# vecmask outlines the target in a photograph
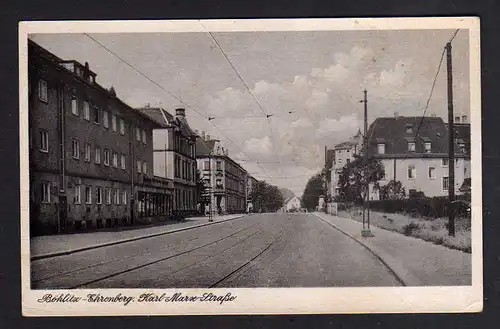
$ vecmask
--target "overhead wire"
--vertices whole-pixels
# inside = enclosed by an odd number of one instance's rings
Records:
[[[202,118],[206,119],[215,129],[221,133],[221,135],[237,148],[243,154],[248,158],[251,159],[235,142],[222,132],[219,128],[200,112],[193,107],[188,104],[179,97],[174,94],[155,81],[122,57],[102,43],[98,40],[87,33],[82,33],[86,36],[115,57],[132,69],[141,76],[152,83],[159,88],[188,108],[192,110]],[[266,178],[271,178],[267,173],[264,167],[260,166],[256,161],[254,161],[264,172]],[[203,140],[204,145],[206,145]]]

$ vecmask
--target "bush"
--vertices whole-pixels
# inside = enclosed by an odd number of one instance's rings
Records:
[[[376,211],[379,211],[387,213],[404,213],[409,214],[412,216],[422,216],[432,218],[446,217],[448,214],[448,197],[420,197],[418,198],[413,198],[397,200],[382,200],[370,201],[370,208]],[[465,203],[459,202],[455,204],[456,217],[467,217],[469,214],[467,210],[469,206]],[[466,200],[466,197],[462,196],[457,196],[456,200]]]
[[[403,227],[403,231],[404,235],[409,236],[413,235],[413,232],[416,231],[420,230],[421,226],[417,223],[413,222],[410,222],[410,223],[404,226]]]

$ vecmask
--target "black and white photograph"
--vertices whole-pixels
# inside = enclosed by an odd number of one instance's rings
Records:
[[[407,19],[298,19],[276,20],[20,22],[21,217],[23,312],[27,316],[63,315],[230,314],[414,312],[478,312],[482,307],[481,115],[479,53],[479,20],[475,18],[415,18]]]

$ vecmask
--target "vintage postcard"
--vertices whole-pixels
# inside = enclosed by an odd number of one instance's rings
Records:
[[[19,23],[22,303],[24,316],[381,313],[481,312],[482,308],[482,206],[479,18],[470,17],[442,18],[136,21],[44,21]]]

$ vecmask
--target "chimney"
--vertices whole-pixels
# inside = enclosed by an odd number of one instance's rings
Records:
[[[435,118],[437,116],[435,115],[437,114],[433,113],[432,112],[431,117]]]
[[[181,108],[178,108],[174,111],[176,112],[176,117],[181,118],[185,118],[185,109]]]
[[[198,135],[199,137],[199,131],[195,129],[194,131],[197,137]]]
[[[205,139],[205,131],[201,131],[201,137],[204,141]]]
[[[455,116],[455,123],[460,123],[460,116]]]
[[[399,112],[394,112],[394,117],[398,118],[399,116]]]
[[[207,133],[206,138],[207,141],[210,140],[210,134],[209,136]]]
[[[468,119],[467,115],[462,115],[462,123],[468,123]]]

